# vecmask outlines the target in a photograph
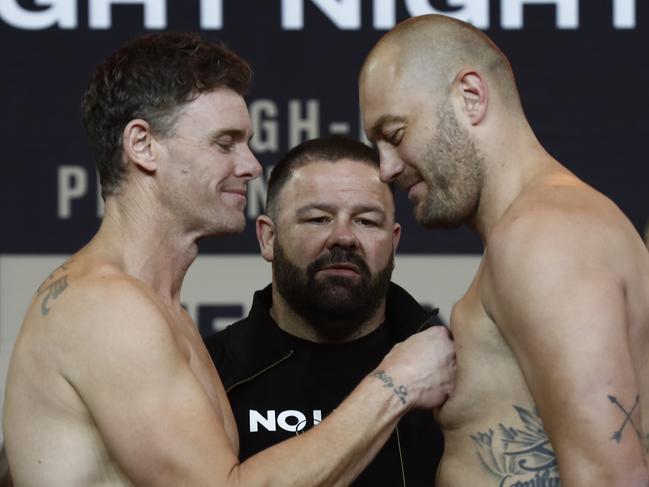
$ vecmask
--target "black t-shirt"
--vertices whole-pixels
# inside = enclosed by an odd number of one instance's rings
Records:
[[[228,393],[239,431],[241,461],[279,442],[307,431],[333,411],[368,373],[375,369],[392,346],[386,326],[381,325],[373,332],[352,342],[340,344],[322,344],[299,339],[280,330],[294,354],[262,373],[249,382],[233,387]],[[403,476],[407,479],[406,485],[433,485],[434,471],[441,449],[441,436],[433,421],[431,411],[411,411],[400,423],[397,434],[393,433],[382,450],[355,482],[354,486],[390,487],[403,485]],[[417,461],[422,455],[431,462]],[[429,447],[431,451],[418,451],[423,447]]]

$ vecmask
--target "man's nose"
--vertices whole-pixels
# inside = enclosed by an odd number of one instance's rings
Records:
[[[380,178],[383,182],[388,183],[393,182],[404,171],[405,165],[403,162],[393,150],[380,150]]]
[[[353,228],[353,223],[349,221],[344,221],[342,222],[336,222],[326,242],[327,248],[331,249],[332,247],[337,246],[356,249],[359,245],[358,240]]]
[[[247,179],[254,179],[259,176],[262,170],[262,167],[254,154],[250,148],[246,146],[241,157],[237,162],[237,176],[241,177],[245,177]]]

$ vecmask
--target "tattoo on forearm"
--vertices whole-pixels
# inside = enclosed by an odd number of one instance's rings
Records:
[[[639,395],[636,395],[635,402],[629,410],[626,409],[615,396],[609,395],[608,396],[609,401],[617,407],[621,411],[624,416],[623,422],[618,430],[613,433],[611,439],[616,441],[619,444],[622,439],[623,433],[627,425],[630,425],[642,442],[646,450],[646,447],[649,436],[643,436],[640,428],[635,423],[632,417],[631,417],[640,404]]]
[[[49,313],[51,306],[50,300],[56,300],[68,286],[68,276],[66,274],[54,280],[52,280],[55,273],[60,270],[67,271],[66,263],[54,270],[37,290],[37,295],[39,296],[44,295],[41,305],[41,313],[44,317]]]
[[[479,432],[471,437],[476,446],[476,452],[484,468],[498,479],[498,487],[560,487],[560,481],[556,457],[542,423],[538,413],[529,411],[524,408],[513,405],[524,427],[520,429],[499,423],[496,432],[491,428],[486,432]],[[494,442],[494,437],[499,438],[499,442]]]
[[[384,386],[392,389],[393,391],[403,404],[405,404],[407,395],[408,394],[407,387],[403,385],[396,387],[394,384],[393,379],[389,376],[382,370],[377,370],[370,375],[379,379],[383,382]]]

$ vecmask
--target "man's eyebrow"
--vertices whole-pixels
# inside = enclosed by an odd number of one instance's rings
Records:
[[[247,131],[241,129],[229,128],[221,129],[214,132],[212,139],[216,140],[217,139],[224,136],[229,136],[237,140],[247,139],[247,143],[251,140],[254,134],[247,134]]]
[[[299,207],[296,211],[296,215],[299,217],[303,216],[311,210],[318,210],[330,213],[336,212],[337,206],[323,203],[313,203]],[[372,213],[378,213],[382,215],[387,215],[386,211],[381,205],[356,205],[352,207],[352,214]]]
[[[380,134],[382,126],[389,123],[402,123],[406,121],[405,117],[396,115],[385,114],[380,117],[379,118],[370,129],[370,133],[374,135]]]
[[[321,203],[312,203],[299,207],[296,211],[296,215],[299,217],[303,216],[307,213],[312,210],[318,210],[330,213],[332,213],[335,211],[335,207],[332,205]]]

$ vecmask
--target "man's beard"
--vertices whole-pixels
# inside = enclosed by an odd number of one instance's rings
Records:
[[[483,159],[479,154],[467,130],[460,126],[449,101],[442,103],[437,112],[438,122],[437,132],[427,147],[422,158],[421,169],[422,176],[426,182],[428,191],[424,201],[420,202],[415,211],[417,221],[425,227],[455,228],[470,220],[478,209],[483,175]]]
[[[279,293],[290,307],[295,312],[314,330],[327,341],[334,342],[344,341],[349,337],[373,316],[384,300],[387,293],[394,264],[393,255],[385,267],[373,276],[365,261],[353,250],[339,246],[335,246],[302,270],[289,259],[276,237],[274,249],[273,270],[275,282]],[[337,263],[351,263],[359,269],[360,279],[356,277],[316,275],[319,270]]]

